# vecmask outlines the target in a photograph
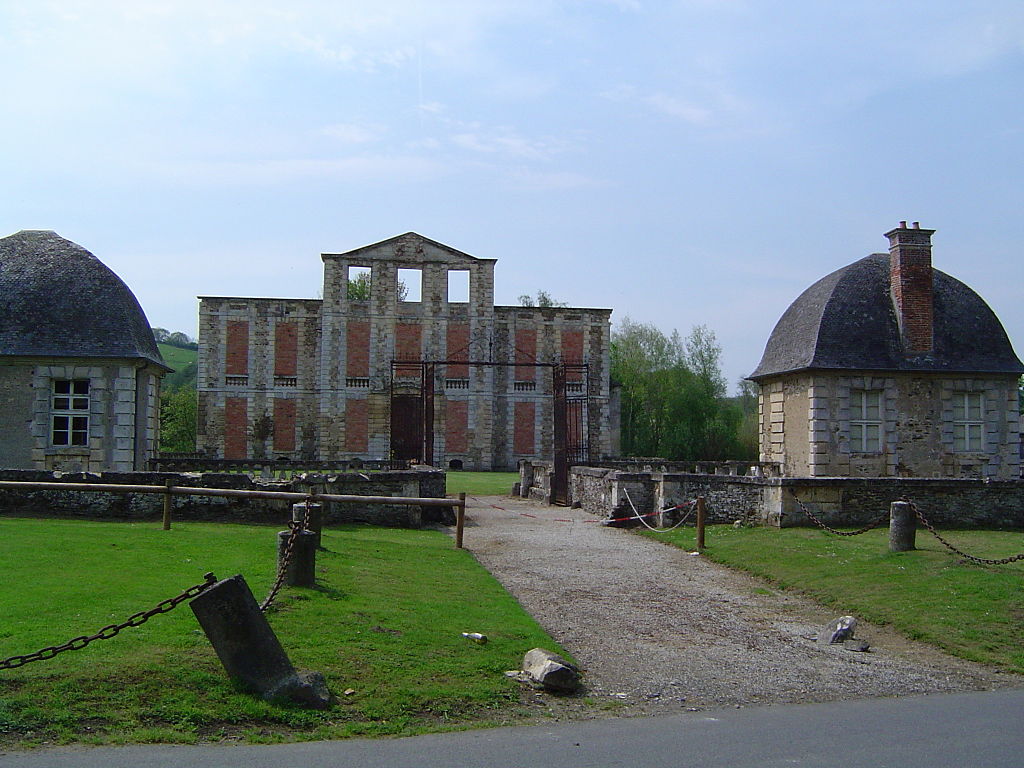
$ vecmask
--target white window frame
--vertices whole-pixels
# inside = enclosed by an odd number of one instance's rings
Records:
[[[879,389],[853,389],[850,394],[850,447],[852,453],[881,453],[883,441],[883,391]]]
[[[91,397],[90,379],[53,379],[51,383],[51,400],[50,435],[51,445],[58,447],[88,447]]]
[[[953,417],[953,447],[955,452],[968,453],[976,453],[984,450],[984,435],[985,431],[984,412],[984,398],[982,392],[954,392],[952,405]]]

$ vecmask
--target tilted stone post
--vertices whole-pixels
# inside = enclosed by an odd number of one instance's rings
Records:
[[[242,576],[237,575],[220,581],[190,601],[191,608],[230,677],[266,699],[283,697],[312,708],[326,708],[330,702],[330,694],[322,674],[315,672],[297,673]]]

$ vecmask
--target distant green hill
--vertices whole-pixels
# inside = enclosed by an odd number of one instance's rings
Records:
[[[166,392],[172,392],[182,389],[195,389],[197,374],[197,350],[184,348],[167,344],[159,343],[158,348],[166,364],[175,370],[165,376],[162,383],[162,389]]]

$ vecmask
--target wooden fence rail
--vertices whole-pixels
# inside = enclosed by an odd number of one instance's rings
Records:
[[[75,491],[121,493],[165,494],[164,515],[164,529],[170,529],[170,497],[174,495],[184,495],[218,497],[255,498],[313,502],[320,501],[347,503],[366,503],[415,506],[456,507],[457,529],[456,546],[462,547],[462,531],[466,505],[465,494],[460,493],[458,498],[378,496],[295,492],[205,488],[169,485],[146,485],[17,481],[0,481],[0,489]]]

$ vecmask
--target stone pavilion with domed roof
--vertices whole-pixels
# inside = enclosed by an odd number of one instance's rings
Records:
[[[145,470],[158,445],[160,379],[169,369],[162,360],[143,309],[125,283],[89,251],[51,231],[28,230],[0,239],[0,468],[53,470],[81,472]]]
[[[773,330],[760,363],[749,378],[760,385],[760,459],[780,463],[784,475],[792,477],[976,477],[1011,481],[1020,477],[1020,416],[1018,410],[1018,381],[1023,369],[998,318],[978,294],[962,282],[931,267],[932,231],[904,223],[886,234],[890,242],[889,254],[872,254],[817,281],[792,303]]]

